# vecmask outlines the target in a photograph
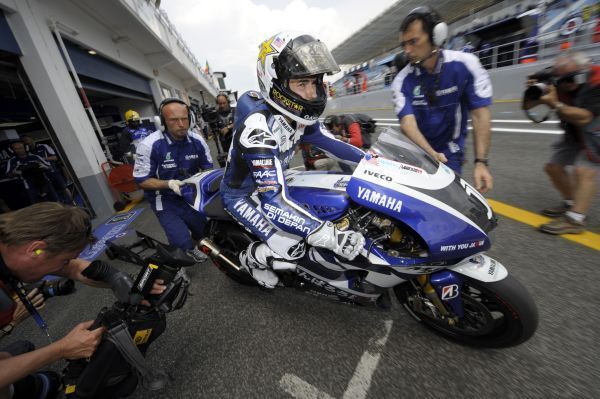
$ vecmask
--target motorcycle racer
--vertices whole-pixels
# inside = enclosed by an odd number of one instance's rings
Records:
[[[232,217],[261,240],[252,243],[240,255],[241,264],[259,284],[267,288],[274,288],[279,280],[273,270],[295,270],[296,263],[305,253],[305,244],[329,249],[339,256],[351,260],[359,254],[365,242],[363,235],[351,230],[340,231],[333,223],[323,221],[289,197],[283,170],[287,169],[299,144],[308,143],[320,148],[333,158],[358,164],[364,153],[355,147],[336,139],[318,120],[325,108],[327,99],[323,80],[324,74],[333,74],[341,71],[327,48],[322,42],[307,34],[283,31],[261,43],[257,63],[257,71],[260,93],[251,90],[240,97],[236,112],[233,139],[220,189],[225,207]]]

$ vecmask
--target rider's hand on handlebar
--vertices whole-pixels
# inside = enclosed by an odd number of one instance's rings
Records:
[[[79,324],[64,337],[55,343],[59,345],[61,358],[72,359],[86,358],[91,356],[101,342],[102,336],[106,329],[101,327],[91,331],[89,329],[94,322],[92,321],[88,321]]]
[[[325,222],[316,230],[307,237],[307,243],[312,246],[320,247],[330,249],[335,253],[349,260],[352,260],[358,256],[364,245],[365,240],[362,234],[351,230],[343,231],[338,230],[336,226],[331,221]]]
[[[178,195],[181,196],[181,185],[182,187],[185,183],[179,180],[171,179],[172,180],[168,180],[168,187]]]

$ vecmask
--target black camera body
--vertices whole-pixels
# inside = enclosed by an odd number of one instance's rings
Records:
[[[531,101],[537,101],[542,96],[548,92],[548,86],[556,84],[556,80],[557,78],[552,71],[552,68],[546,68],[531,75],[529,75],[529,79],[536,80],[537,82],[527,88],[524,93],[524,99]]]
[[[181,250],[152,241],[152,245],[157,251],[145,259],[145,263],[135,279],[124,273],[101,261],[94,261],[81,273],[87,278],[108,283],[113,291],[117,300],[112,306],[102,308],[90,330],[103,326],[107,330],[99,346],[90,359],[71,360],[63,371],[63,378],[66,398],[109,398],[126,397],[133,393],[140,382],[150,390],[161,389],[166,383],[166,375],[146,365],[144,359],[147,349],[166,329],[166,313],[181,308],[186,300],[190,281],[183,268],[197,263]],[[154,295],[150,293],[156,279],[162,279],[166,288],[162,294]]]

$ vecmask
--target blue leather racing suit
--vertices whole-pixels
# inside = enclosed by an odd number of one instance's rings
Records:
[[[304,143],[312,144],[324,150],[328,155],[338,159],[358,163],[364,154],[361,150],[351,145],[335,139],[320,122],[308,126],[289,121],[280,113],[269,107],[258,92],[250,91],[239,98],[237,106],[232,144],[228,154],[228,161],[220,188],[225,208],[232,217],[269,246],[269,248],[283,259],[290,260],[298,259],[304,255],[304,239],[322,225],[322,221],[290,198],[283,172],[289,165],[299,144]]]

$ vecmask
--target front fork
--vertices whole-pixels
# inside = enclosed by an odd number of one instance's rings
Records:
[[[455,325],[458,318],[464,317],[464,310],[460,294],[460,288],[462,284],[462,279],[454,272],[448,270],[444,270],[428,275],[418,275],[417,280],[426,296],[435,307],[439,315],[450,325]]]
[[[461,291],[464,280],[464,276],[486,283],[491,283],[504,279],[508,274],[506,268],[499,262],[482,253],[466,258],[447,269],[427,275],[421,275],[416,278],[423,291],[442,317],[451,325],[464,316],[464,309],[463,302],[461,298]]]

